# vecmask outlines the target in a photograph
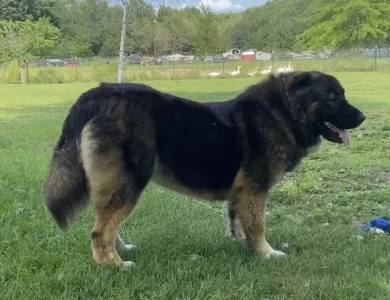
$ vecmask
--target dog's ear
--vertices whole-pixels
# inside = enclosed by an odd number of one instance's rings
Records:
[[[311,83],[313,82],[315,75],[310,72],[299,72],[295,73],[289,73],[285,81],[285,91],[287,98],[286,104],[291,108],[293,119],[298,119],[300,116],[300,112],[305,111],[306,109],[306,103],[301,100],[308,88]]]
[[[286,89],[289,96],[289,97],[293,97],[296,93],[297,92],[306,89],[312,82],[314,78],[313,79],[313,74],[309,72],[298,72],[300,73],[291,74],[290,78],[288,78],[287,83]]]

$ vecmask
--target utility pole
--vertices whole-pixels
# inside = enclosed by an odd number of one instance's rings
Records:
[[[118,77],[117,79],[118,83],[123,83],[124,72],[125,66],[125,58],[124,51],[126,35],[127,19],[127,13],[128,1],[126,0],[122,0],[123,8],[123,12],[122,25],[121,34],[120,47],[119,54],[118,73]]]

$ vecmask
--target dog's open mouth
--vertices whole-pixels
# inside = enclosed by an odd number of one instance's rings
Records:
[[[338,143],[342,143],[346,146],[345,147],[349,148],[350,145],[348,133],[343,129],[339,128],[332,124],[328,122],[323,122],[320,126],[321,133],[323,137],[332,142]]]

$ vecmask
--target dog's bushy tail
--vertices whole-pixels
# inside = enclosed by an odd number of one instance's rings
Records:
[[[46,206],[55,220],[62,230],[66,230],[70,218],[74,216],[76,212],[85,206],[88,200],[88,194],[87,181],[83,167],[80,158],[79,149],[76,138],[71,143],[61,145],[61,142],[58,143],[54,150],[47,180],[45,184],[44,193]]]
[[[63,123],[61,136],[54,149],[48,176],[44,188],[44,198],[46,206],[55,220],[62,230],[65,230],[71,218],[82,208],[87,204],[88,198],[88,188],[87,181],[81,158],[79,145],[81,140],[81,133],[86,124],[94,117],[98,114],[101,101],[98,96],[101,88],[97,87],[82,94],[71,108],[68,115]]]

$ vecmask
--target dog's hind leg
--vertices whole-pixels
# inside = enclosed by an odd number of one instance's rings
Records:
[[[246,238],[245,235],[240,219],[238,215],[236,201],[232,200],[228,202],[228,216],[229,220],[228,225],[228,234],[232,239],[237,240],[243,242],[245,242]]]
[[[115,245],[116,249],[119,253],[122,253],[127,251],[132,250],[136,248],[136,246],[132,244],[125,244],[122,239],[119,233],[117,233]]]
[[[119,122],[98,119],[92,121],[83,129],[81,147],[82,160],[88,180],[90,195],[96,206],[96,217],[94,227],[91,234],[93,257],[98,264],[116,264],[128,270],[134,263],[130,261],[122,261],[116,248],[124,245],[118,234],[119,228],[121,224],[134,208],[143,190],[147,183],[152,171],[152,162],[149,158],[145,164],[145,157],[150,158],[151,152],[140,145],[140,150],[142,154],[136,165],[129,166],[126,157],[126,141],[123,132],[126,129]],[[149,172],[141,171],[143,176],[139,177],[139,169],[142,167],[149,168]]]
[[[138,197],[134,195],[132,196],[124,190],[128,189],[125,187],[116,192],[112,193],[111,197],[104,193],[95,196],[96,206],[96,215],[95,224],[91,234],[92,242],[92,250],[95,261],[100,264],[115,264],[127,269],[131,267],[134,263],[130,261],[123,261],[118,254],[116,247],[117,241],[116,243],[119,227],[120,225],[131,212],[135,205]]]
[[[267,191],[263,188],[258,187],[255,183],[242,172],[240,172],[235,179],[234,185],[231,196],[229,200],[231,202],[230,207],[234,207],[237,214],[246,238],[246,242],[250,250],[262,254],[267,258],[275,256],[285,256],[283,252],[275,250],[269,245],[265,237],[266,209]]]

